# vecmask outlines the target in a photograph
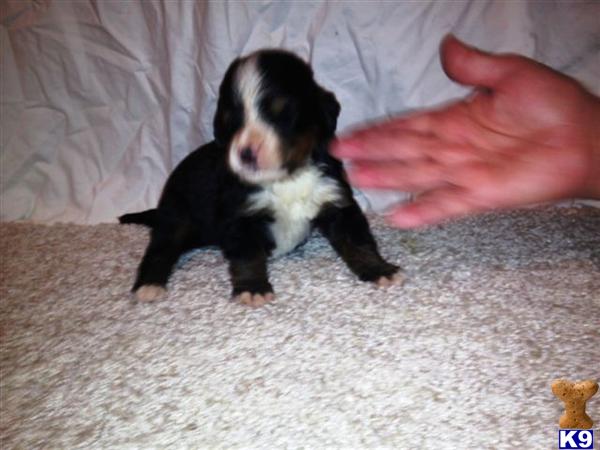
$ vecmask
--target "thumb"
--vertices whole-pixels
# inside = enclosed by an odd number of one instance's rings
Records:
[[[499,55],[488,53],[467,45],[452,35],[447,35],[443,40],[440,46],[440,50],[442,66],[448,77],[461,84],[466,85],[490,88],[497,86],[500,82],[517,69],[518,59],[510,55]]]

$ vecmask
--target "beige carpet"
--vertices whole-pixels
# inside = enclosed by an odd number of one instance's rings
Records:
[[[561,405],[551,394],[550,382],[557,377],[600,379],[600,209],[583,208],[542,210],[487,216],[420,231],[402,232],[385,227],[378,218],[373,225],[384,255],[404,266],[409,278],[406,286],[380,290],[356,281],[319,235],[295,253],[272,262],[271,275],[278,299],[265,308],[255,310],[230,302],[226,264],[216,250],[198,251],[184,258],[171,282],[169,300],[154,304],[138,304],[127,294],[148,233],[136,226],[101,225],[97,226],[1,224],[1,449],[190,448],[243,448],[555,449]],[[587,405],[591,417],[600,423],[599,394]]]

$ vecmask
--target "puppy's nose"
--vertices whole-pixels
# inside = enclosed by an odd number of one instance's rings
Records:
[[[242,162],[246,165],[251,166],[256,166],[257,160],[256,161],[256,156],[252,149],[249,147],[245,147],[241,150],[240,154],[240,158]]]

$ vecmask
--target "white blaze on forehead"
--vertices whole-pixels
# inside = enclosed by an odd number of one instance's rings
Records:
[[[258,100],[261,92],[262,76],[257,65],[257,56],[255,55],[247,58],[242,64],[237,73],[237,87],[243,103],[248,122],[253,122],[258,120]]]

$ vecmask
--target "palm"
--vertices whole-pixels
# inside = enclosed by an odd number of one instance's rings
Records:
[[[441,151],[439,159],[432,155],[431,163],[439,165],[445,172],[438,183],[426,184],[416,187],[429,191],[444,183],[464,190],[464,200],[471,203],[473,208],[500,207],[509,207],[516,201],[527,203],[551,200],[563,196],[564,192],[575,189],[585,169],[586,160],[575,152],[565,152],[563,148],[582,138],[578,125],[569,124],[568,119],[573,116],[572,111],[564,112],[559,98],[537,101],[534,92],[524,92],[516,83],[527,85],[525,78],[509,81],[505,91],[502,86],[492,92],[482,91],[477,93],[468,101],[458,103],[432,114],[428,130],[420,130],[439,138],[439,148],[452,148],[458,144],[457,151],[448,153]]]
[[[540,66],[531,71],[517,72],[490,91],[477,92],[469,102],[456,105],[441,114],[461,116],[464,134],[463,142],[472,146],[479,162],[470,167],[466,165],[464,175],[469,175],[468,170],[480,171],[482,176],[455,178],[455,183],[469,189],[472,196],[484,204],[488,203],[493,207],[511,207],[516,201],[523,204],[551,200],[564,197],[565,193],[574,194],[586,170],[587,159],[582,153],[565,151],[585,140],[585,98],[578,85],[557,74],[548,72]],[[451,132],[440,138],[452,139]]]

